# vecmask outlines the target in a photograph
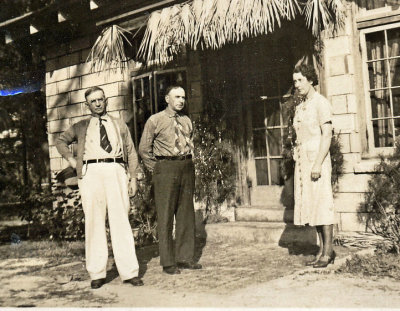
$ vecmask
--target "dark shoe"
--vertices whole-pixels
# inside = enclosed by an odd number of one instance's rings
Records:
[[[92,280],[91,283],[91,288],[93,289],[97,289],[101,287],[106,283],[106,279],[105,278],[101,278],[101,279]]]
[[[134,277],[130,279],[124,281],[124,283],[129,283],[134,286],[143,286],[144,284],[142,280],[138,277]]]
[[[191,269],[193,270],[202,269],[202,265],[197,263],[191,262],[187,262],[189,263],[177,263],[178,268],[185,269]]]
[[[322,255],[323,254],[317,254],[314,259],[306,262],[305,265],[308,266],[312,266],[317,263]]]
[[[179,274],[181,273],[179,269],[175,266],[166,266],[168,267],[163,267],[163,272],[169,274],[173,275],[175,274]]]
[[[319,260],[312,266],[315,268],[323,268],[327,267],[330,263],[334,264],[335,259],[336,255],[337,254],[333,251],[331,256],[321,256]]]

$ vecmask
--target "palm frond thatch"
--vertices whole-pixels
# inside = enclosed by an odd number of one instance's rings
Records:
[[[126,64],[128,60],[125,54],[124,41],[128,42],[129,46],[131,44],[124,32],[131,33],[117,25],[112,25],[112,26],[105,28],[97,39],[91,50],[90,54],[88,55],[87,62],[91,62],[91,71],[101,71],[106,70],[112,68],[118,68],[125,69],[127,65]]]
[[[186,45],[195,50],[199,47],[217,49],[229,42],[236,43],[241,41],[246,37],[262,35],[273,32],[276,26],[280,27],[282,20],[292,20],[299,14],[304,16],[307,25],[312,31],[314,36],[318,36],[323,29],[333,32],[344,25],[345,7],[344,0],[254,0],[250,1],[244,0],[193,0],[162,9],[154,12],[150,15],[144,37],[139,50],[139,56],[145,59],[148,63],[154,61],[161,64],[168,62],[174,54],[178,53],[181,46]]]

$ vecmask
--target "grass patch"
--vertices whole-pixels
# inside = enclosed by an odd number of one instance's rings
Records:
[[[46,241],[24,241],[19,244],[13,245],[8,244],[6,245],[0,245],[0,260],[9,259],[15,259],[37,257],[46,258],[50,258],[63,263],[84,258],[85,253],[84,242],[70,242],[62,241],[64,242]]]
[[[335,271],[340,274],[345,274],[345,273],[359,276],[378,277],[387,277],[392,278],[396,280],[400,280],[400,256],[396,254],[390,253],[384,253],[378,252],[373,255],[366,255],[362,256],[358,255],[354,255],[352,258],[347,260],[345,264]]]

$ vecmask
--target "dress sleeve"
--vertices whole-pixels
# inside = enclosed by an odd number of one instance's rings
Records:
[[[332,108],[330,102],[325,98],[321,96],[321,99],[318,104],[318,118],[319,124],[320,126],[328,122],[332,122]]]

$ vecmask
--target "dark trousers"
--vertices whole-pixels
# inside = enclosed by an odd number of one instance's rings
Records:
[[[165,267],[174,265],[178,262],[188,262],[192,261],[194,256],[195,234],[195,220],[193,199],[195,180],[194,169],[194,165],[191,159],[185,160],[161,160],[157,162],[154,170],[153,177],[155,201],[158,220],[157,220],[159,244],[160,264]],[[173,249],[173,240],[172,235],[174,214],[176,219],[175,234],[175,256]]]

